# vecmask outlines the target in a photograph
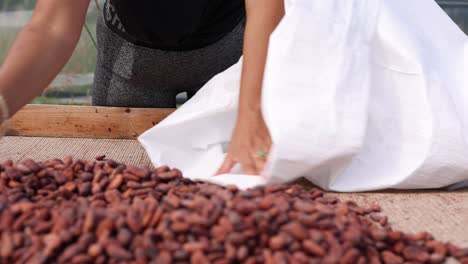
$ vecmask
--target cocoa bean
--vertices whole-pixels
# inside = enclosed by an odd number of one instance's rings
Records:
[[[187,222],[179,221],[180,222],[175,222],[171,224],[171,230],[177,233],[186,232],[189,230],[190,230],[190,226]]]
[[[86,196],[90,194],[92,189],[92,187],[91,183],[87,182],[86,182],[78,185],[78,191],[79,195],[84,196]]]
[[[109,203],[118,203],[123,199],[121,193],[114,189],[113,189],[105,192],[105,200]]]
[[[403,250],[403,254],[406,260],[413,261],[415,261],[423,263],[429,260],[430,256],[424,249],[417,246],[408,246]]]
[[[198,242],[190,242],[186,243],[183,245],[183,249],[188,252],[192,252],[203,251],[207,250],[209,245],[205,242],[201,242],[202,241]]]
[[[153,170],[124,165],[108,159],[104,161],[84,161],[67,159],[38,162],[29,160],[19,163],[5,161],[0,167],[0,263],[9,263],[228,263],[397,263],[444,263],[450,255],[463,263],[468,257],[468,249],[459,248],[451,243],[438,242],[427,232],[408,234],[392,229],[379,205],[364,208],[351,201],[343,202],[317,189],[306,190],[298,186],[276,185],[261,187],[243,191],[234,186],[222,187],[198,181],[183,179],[181,171],[164,166]]]
[[[161,172],[157,174],[158,179],[165,182],[174,180],[180,177],[180,174],[176,171],[169,171],[167,172]]]
[[[425,243],[426,247],[432,250],[435,254],[444,256],[444,258],[447,254],[447,250],[444,244],[444,243],[432,240]]]
[[[249,201],[244,201],[246,202],[241,202],[237,204],[236,205],[236,210],[240,213],[244,215],[247,215],[253,212],[257,209],[255,205]]]
[[[109,243],[105,248],[105,249],[107,253],[110,257],[119,261],[123,261],[132,259],[132,254],[119,245],[115,243]]]
[[[371,208],[373,212],[381,212],[382,210],[380,205],[374,204]]]
[[[173,263],[173,259],[171,254],[169,252],[165,251],[161,251],[156,257],[154,263],[169,264]],[[204,262],[207,263],[209,262]]]
[[[34,161],[30,159],[26,160],[23,163],[30,171],[35,173],[39,172],[42,168],[39,164]]]
[[[382,226],[386,226],[388,223],[388,218],[386,216],[382,216],[380,220],[379,219],[379,224]]]
[[[266,197],[262,199],[258,204],[258,208],[262,210],[267,210],[274,206],[273,198],[272,200],[270,197]]]
[[[69,260],[71,260],[71,258],[85,251],[85,247],[81,244],[79,243],[75,243],[77,244],[73,244],[67,247],[63,253],[62,253],[58,259],[59,262],[63,263]]]
[[[124,179],[128,181],[131,181],[138,182],[140,179],[136,176],[127,172],[124,172],[123,175]]]
[[[128,166],[126,169],[127,172],[138,177],[139,178],[143,179],[149,176],[149,171],[144,169],[137,168],[132,166]]]
[[[72,264],[89,264],[93,263],[93,259],[92,257],[85,254],[80,254],[75,256],[74,256],[71,261]]]
[[[103,250],[102,246],[100,244],[96,243],[94,244],[92,244],[88,249],[88,255],[94,258],[95,258],[101,255]]]
[[[446,245],[447,249],[448,250],[450,255],[454,257],[459,258],[468,257],[468,248],[460,248],[456,246],[451,243],[447,243]]]
[[[357,262],[357,261],[360,256],[360,251],[355,248],[353,248],[349,250],[341,257],[340,262],[340,264],[351,264]]]
[[[236,255],[237,259],[237,260],[241,261],[245,261],[248,256],[249,252],[247,247],[245,246],[241,246],[237,251]]]
[[[129,230],[125,228],[121,228],[118,233],[117,239],[122,246],[126,246],[131,242],[132,238],[132,234]]]
[[[313,241],[309,240],[305,240],[302,244],[304,250],[308,253],[318,257],[323,257],[327,254],[326,253],[325,249]]]
[[[101,155],[94,158],[98,161],[103,161],[106,157],[106,155]]]
[[[208,259],[203,252],[199,251],[195,251],[191,256],[190,261],[191,264],[202,264],[209,263],[209,261]]]
[[[313,204],[307,203],[303,201],[298,200],[294,202],[294,208],[299,211],[306,213],[314,213],[312,212],[316,211],[316,207]]]
[[[432,264],[438,264],[443,263],[445,259],[445,255],[442,255],[440,254],[435,253],[431,255],[429,259],[429,263]]]
[[[382,258],[385,264],[402,264],[404,261],[402,257],[398,256],[393,253],[389,251],[383,251],[382,254]]]
[[[126,218],[126,222],[131,231],[138,234],[142,226],[141,220],[138,215],[134,210],[131,210],[127,212]]]
[[[173,255],[174,260],[177,261],[181,261],[188,260],[189,256],[190,256],[188,252],[184,250],[176,250]]]
[[[122,184],[124,179],[122,174],[117,174],[111,181],[108,186],[107,188],[111,190],[116,189],[118,189],[121,185]]]
[[[303,240],[307,238],[307,229],[304,228],[300,223],[296,222],[292,222],[292,223],[285,225],[284,230],[288,233],[294,238],[297,240]]]
[[[127,182],[127,187],[131,188],[132,189],[137,189],[141,188],[141,184],[139,182],[135,181],[131,181]]]
[[[0,256],[4,258],[6,258],[10,257],[13,253],[14,247],[12,239],[11,233],[7,232],[4,232],[2,235],[1,239],[0,252]]]

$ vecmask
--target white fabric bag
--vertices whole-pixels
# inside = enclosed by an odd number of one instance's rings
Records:
[[[343,2],[331,12],[343,18],[338,9],[352,10],[354,22],[346,23],[347,29],[338,29],[343,35],[343,40],[336,42],[338,46],[327,44],[322,52],[329,54],[322,61],[312,62],[323,42],[315,45],[304,33],[302,43],[312,50],[301,47],[294,47],[299,41],[273,36],[274,44],[270,57],[264,90],[264,110],[275,144],[267,174],[289,179],[304,176],[323,188],[338,191],[364,191],[389,188],[437,188],[468,179],[467,113],[468,83],[466,79],[467,45],[466,37],[434,1],[420,0],[408,1],[393,0],[389,1],[351,1]],[[368,33],[373,29],[361,25],[372,21],[377,2],[380,6],[375,30],[370,39]],[[319,10],[317,1],[301,1],[303,9]],[[287,54],[282,57],[275,50],[287,50]],[[339,67],[335,75],[326,69]],[[365,9],[355,9],[359,4]],[[365,10],[360,14],[354,15],[359,10]],[[321,34],[313,33],[313,38]]]
[[[324,189],[339,191],[364,191],[389,188],[439,188],[468,179],[468,44],[466,36],[432,0],[367,0],[351,1],[329,0],[294,0],[287,3],[287,14],[271,38],[263,91],[263,110],[274,144],[263,176],[250,176],[234,174],[212,177],[222,160],[233,129],[237,110],[241,62],[214,78],[192,99],[162,123],[139,137],[154,164],[166,164],[182,169],[186,177],[211,181],[220,184],[236,184],[243,188],[264,184],[288,182],[303,176]]]

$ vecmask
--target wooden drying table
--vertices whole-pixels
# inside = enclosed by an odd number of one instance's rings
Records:
[[[165,118],[174,109],[143,109],[87,107],[45,106],[36,106],[32,105],[25,108],[12,119],[9,135],[0,140],[0,160],[10,159],[17,160],[31,159],[42,160],[72,156],[76,158],[91,160],[100,155],[104,155],[119,162],[140,166],[151,166],[148,156],[135,138],[140,134]],[[468,189],[456,192],[434,191],[393,191],[373,193],[347,194],[332,194],[344,199],[351,199],[362,205],[380,204],[391,222],[395,228],[408,232],[428,231],[434,234],[437,239],[445,241],[451,241],[461,246],[468,247]]]

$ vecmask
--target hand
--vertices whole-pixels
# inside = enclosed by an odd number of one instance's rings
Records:
[[[235,165],[239,163],[241,165],[243,173],[251,175],[260,175],[263,171],[267,156],[265,156],[269,153],[272,142],[269,132],[260,110],[239,116],[226,157],[223,163],[216,174],[217,175],[229,173]]]

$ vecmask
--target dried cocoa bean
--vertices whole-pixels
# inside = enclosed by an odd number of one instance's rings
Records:
[[[29,160],[25,160],[23,163],[29,170],[30,171],[35,173],[39,172],[42,168],[39,164],[32,160],[28,159]]]
[[[94,158],[98,161],[103,161],[106,157],[106,155],[101,155]]]
[[[398,256],[393,253],[389,251],[383,251],[382,254],[382,258],[385,264],[402,264],[404,261],[402,257]]]
[[[105,249],[108,255],[112,258],[119,261],[123,261],[132,259],[132,254],[119,245],[115,243],[111,243],[107,245]]]
[[[440,254],[435,253],[431,255],[429,259],[429,263],[434,264],[438,264],[443,263],[445,259],[445,255],[442,255]]]
[[[349,264],[356,263],[358,259],[360,256],[360,251],[355,248],[353,248],[349,250],[341,257],[340,262],[340,264]]]
[[[117,174],[111,181],[109,184],[107,188],[111,190],[116,189],[118,189],[121,185],[123,183],[124,179],[122,174]]]
[[[100,244],[96,243],[94,244],[92,244],[88,249],[88,255],[94,258],[95,258],[101,255],[103,250],[102,246]]]
[[[122,246],[126,246],[131,242],[132,238],[132,234],[129,230],[125,228],[121,228],[118,233],[117,239]]]
[[[313,241],[309,240],[305,240],[302,244],[304,250],[308,253],[318,257],[323,257],[327,254],[326,253],[325,249]]]
[[[175,222],[171,224],[171,230],[177,233],[186,232],[189,230],[190,230],[190,226],[187,222],[179,221],[180,222]]]
[[[204,264],[209,262],[209,261],[203,252],[199,251],[195,251],[191,256],[190,261],[191,264]]]
[[[13,253],[14,247],[12,239],[11,233],[7,232],[4,232],[2,235],[1,239],[0,252],[0,256],[4,258],[6,258],[10,257]]]
[[[415,261],[423,263],[429,260],[430,256],[428,252],[427,252],[422,248],[415,246],[408,246],[403,250],[403,254],[406,260],[413,261]]]
[[[365,209],[350,201],[343,202],[316,189],[306,190],[298,186],[275,185],[243,191],[234,186],[222,187],[198,181],[183,180],[181,171],[164,166],[153,170],[119,164],[113,160],[97,161],[53,160],[41,163],[30,160],[19,163],[5,161],[0,169],[0,263],[174,263],[372,263],[444,263],[448,257],[455,257],[463,263],[468,256],[468,250],[436,241],[429,233],[406,234],[392,229],[378,204]]]
[[[75,256],[85,251],[85,247],[81,244],[80,243],[76,243],[67,247],[63,253],[62,253],[58,259],[59,263],[63,263],[69,260]]]
[[[284,230],[294,238],[301,241],[307,238],[307,229],[306,229],[298,222],[292,222],[292,223],[285,225]]]
[[[86,196],[90,194],[92,189],[92,187],[91,183],[87,182],[86,182],[78,185],[78,191],[79,195],[84,196]]]
[[[72,264],[88,264],[93,263],[93,258],[90,256],[85,254],[81,254],[73,257],[71,261]]]
[[[278,236],[280,235],[272,237],[269,241],[269,247],[274,250],[279,250],[286,246],[287,241],[285,239],[283,236]]]
[[[161,172],[157,174],[158,179],[162,181],[171,181],[176,179],[180,177],[180,174],[176,171],[170,171],[166,172]]]
[[[127,172],[138,177],[139,178],[143,179],[148,177],[149,175],[149,170],[137,168],[132,166],[128,166],[126,169]]]

